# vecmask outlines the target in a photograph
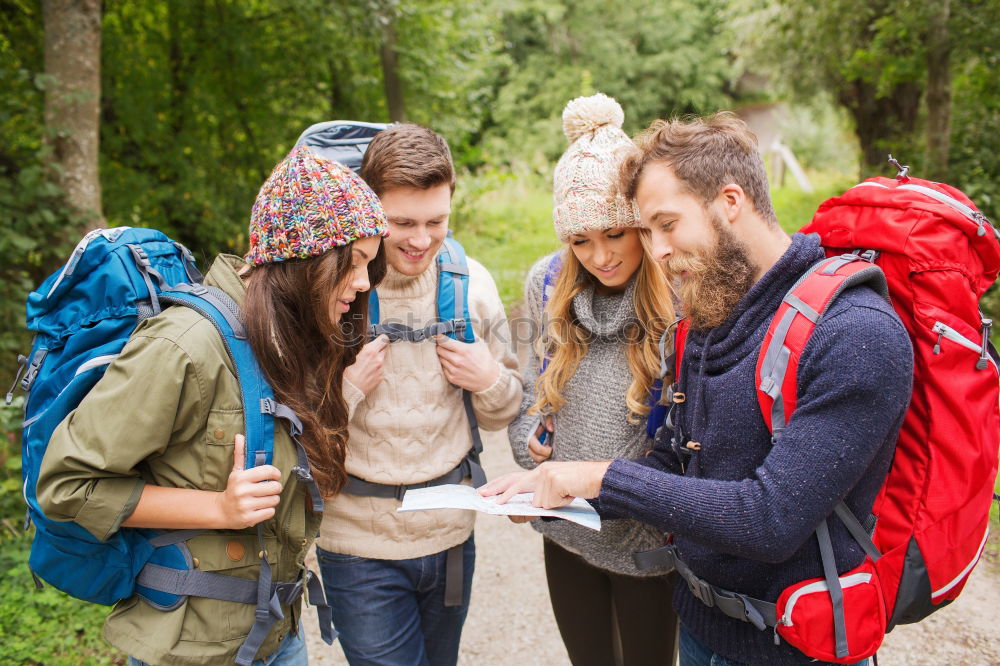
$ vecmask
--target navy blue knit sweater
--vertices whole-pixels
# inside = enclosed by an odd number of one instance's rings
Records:
[[[754,387],[755,367],[764,334],[785,293],[810,266],[823,257],[816,236],[795,235],[785,254],[743,297],[727,321],[714,329],[690,332],[685,346],[679,389],[687,394],[682,416],[689,439],[702,443],[683,474],[667,438],[657,442],[652,455],[636,461],[616,459],[605,475],[596,505],[604,517],[633,517],[673,533],[681,556],[696,574],[717,586],[773,602],[785,586],[823,574],[814,530],[842,499],[861,518],[867,516],[890,464],[898,430],[910,396],[912,381],[912,350],[906,331],[889,305],[869,287],[850,288],[840,296],[817,326],[801,357],[798,373],[798,401],[793,417],[774,443],[762,418]],[[704,644],[729,659],[748,664],[816,664],[788,644],[775,645],[772,630],[762,631],[701,604],[683,584],[677,586],[674,604],[683,625]],[[838,519],[829,521],[839,571],[856,567],[865,556]]]

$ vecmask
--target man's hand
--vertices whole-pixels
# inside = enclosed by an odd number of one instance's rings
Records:
[[[380,384],[384,376],[384,364],[386,350],[389,344],[389,338],[383,334],[363,346],[354,363],[344,370],[344,378],[360,390],[366,396]]]
[[[272,465],[261,465],[248,470],[244,469],[245,453],[245,439],[243,435],[235,435],[234,464],[224,492],[215,494],[216,501],[221,521],[220,529],[241,529],[253,526],[275,515],[275,507],[279,504],[282,488],[280,471]]]
[[[602,480],[612,461],[576,461],[572,462],[545,462],[535,469],[527,472],[516,472],[502,476],[477,489],[482,496],[498,495],[497,504],[503,504],[516,494],[526,492],[534,492],[533,505],[542,508],[555,508],[567,505],[575,498],[592,499],[599,496]]]
[[[551,435],[554,430],[553,419],[551,415],[543,417],[544,418],[528,441],[528,453],[532,460],[537,463],[542,463],[552,456]],[[547,433],[545,443],[542,443],[541,436],[543,432]]]
[[[437,354],[446,379],[454,385],[474,393],[484,391],[489,388],[497,381],[500,371],[499,365],[490,352],[488,347],[483,341],[478,339],[472,343],[459,342],[443,335],[435,336]]]

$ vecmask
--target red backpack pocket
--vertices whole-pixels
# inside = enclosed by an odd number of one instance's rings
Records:
[[[842,593],[847,652],[838,656],[834,609],[829,587],[825,579],[816,578],[803,581],[785,589],[777,600],[777,633],[791,645],[813,659],[838,663],[851,664],[872,656],[882,643],[888,623],[882,590],[874,564],[869,557],[860,566],[839,576]]]

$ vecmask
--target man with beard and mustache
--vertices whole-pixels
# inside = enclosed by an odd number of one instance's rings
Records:
[[[675,389],[682,396],[672,418],[676,429],[659,437],[650,456],[635,460],[545,463],[530,472],[502,477],[480,489],[484,495],[502,494],[501,502],[518,492],[534,491],[537,506],[562,506],[575,497],[588,498],[605,518],[634,518],[673,534],[678,556],[702,582],[677,586],[673,602],[681,621],[680,665],[734,664],[816,664],[769,629],[761,631],[724,601],[731,615],[720,609],[720,594],[729,591],[773,603],[783,589],[804,579],[824,577],[814,532],[842,500],[859,517],[867,517],[889,468],[898,431],[910,397],[912,378],[912,350],[906,331],[886,300],[866,285],[851,287],[842,293],[819,321],[799,361],[797,406],[788,424],[774,438],[763,420],[756,393],[755,369],[764,335],[785,294],[824,254],[815,235],[786,235],[779,226],[769,196],[766,175],[753,133],[734,115],[723,112],[704,119],[657,121],[637,141],[637,150],[621,165],[620,191],[635,199],[654,254],[678,280],[680,299],[691,324]],[[866,556],[839,520],[830,520],[830,533],[839,572],[857,567]]]

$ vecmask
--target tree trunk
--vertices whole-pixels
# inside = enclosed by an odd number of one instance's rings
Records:
[[[950,143],[950,118],[951,96],[950,65],[950,44],[948,26],[950,11],[950,0],[938,0],[931,14],[928,38],[927,60],[928,70],[928,84],[926,100],[928,112],[927,137],[928,165],[928,177],[933,180],[942,181],[947,179]]]
[[[46,74],[52,77],[46,89],[44,114],[47,140],[52,149],[57,181],[65,193],[68,203],[88,217],[83,230],[104,226],[98,163],[99,154],[101,17],[101,0],[42,0],[44,27],[44,57]]]
[[[399,77],[396,47],[396,39],[395,20],[391,7],[386,7],[380,16],[381,30],[382,35],[380,53],[386,99],[391,121],[396,122],[405,122],[405,107],[401,81]]]
[[[890,152],[903,164],[913,156],[898,154],[898,146],[914,131],[921,98],[921,88],[914,82],[898,83],[887,96],[878,97],[875,84],[857,80],[840,92],[839,101],[851,113],[861,148],[861,158],[860,179],[876,175],[896,175],[887,173],[886,159]]]

